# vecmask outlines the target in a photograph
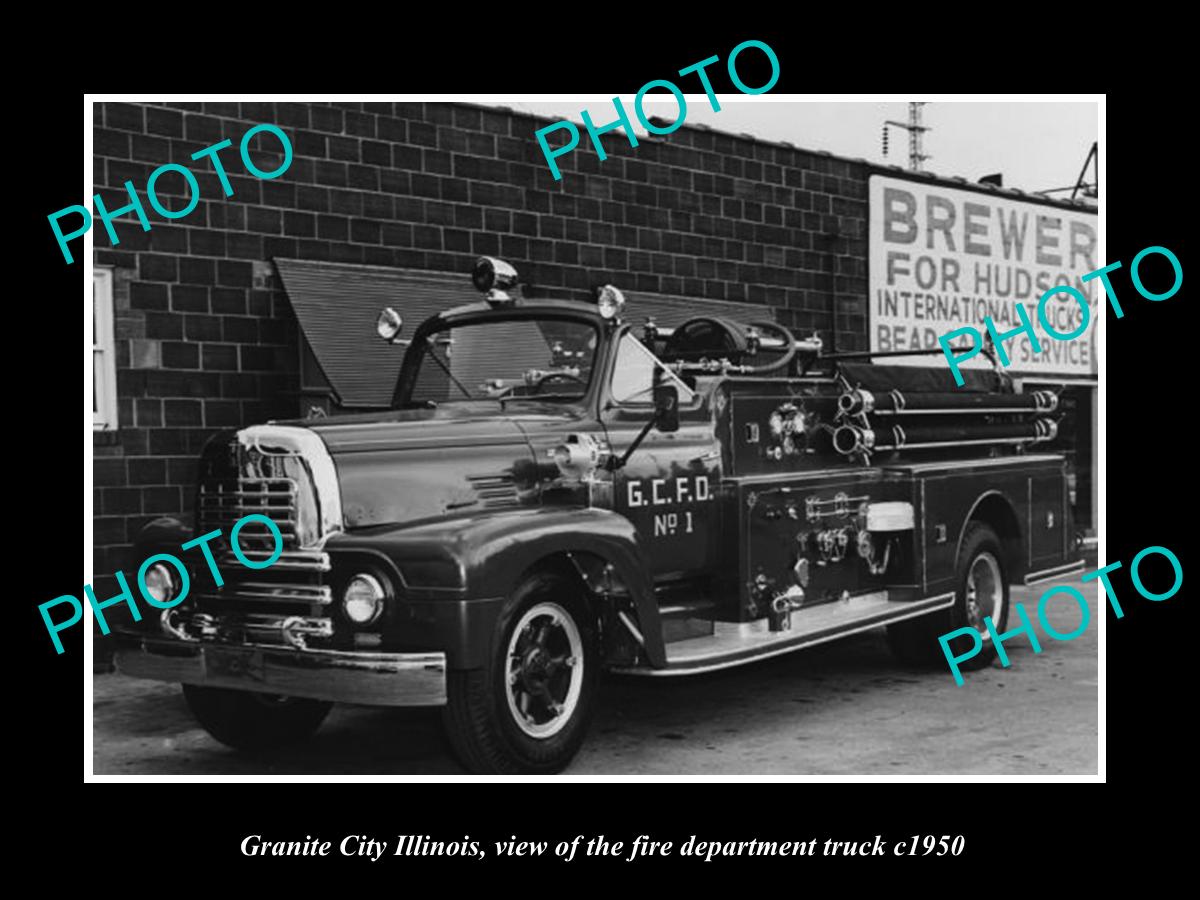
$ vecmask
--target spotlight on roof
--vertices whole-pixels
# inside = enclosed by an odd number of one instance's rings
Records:
[[[507,294],[507,290],[515,286],[519,280],[517,271],[505,261],[491,257],[483,256],[478,259],[472,271],[472,281],[477,290],[486,294],[486,299],[490,302],[508,302],[513,299]]]

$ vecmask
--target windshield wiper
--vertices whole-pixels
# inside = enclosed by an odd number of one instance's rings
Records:
[[[426,345],[428,354],[437,364],[458,389],[462,392],[464,396],[471,400],[478,400],[461,382],[452,372],[450,368],[441,359],[437,353],[435,344],[430,338],[426,338]]]

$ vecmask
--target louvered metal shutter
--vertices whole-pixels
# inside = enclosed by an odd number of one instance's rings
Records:
[[[303,332],[325,376],[345,407],[389,407],[403,355],[403,348],[388,345],[379,339],[374,328],[379,311],[386,306],[392,306],[405,318],[404,334],[411,336],[424,319],[448,309],[477,301],[480,297],[464,275],[357,265],[282,259],[273,260]]]
[[[403,355],[402,348],[390,346],[377,338],[374,325],[380,309],[392,305],[405,319],[404,334],[411,335],[426,318],[452,308],[480,300],[469,279],[460,273],[446,273],[349,264],[282,259],[273,260],[296,315],[319,366],[344,407],[385,408],[390,405]],[[671,328],[694,316],[725,316],[739,321],[774,320],[774,311],[768,306],[627,291],[626,319],[639,325],[652,316],[658,325]],[[492,363],[515,357],[512,341],[501,340],[473,347],[481,373],[494,370]],[[440,398],[444,399],[443,386],[430,384]]]

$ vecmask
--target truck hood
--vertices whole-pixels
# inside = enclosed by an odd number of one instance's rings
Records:
[[[427,410],[421,409],[343,416],[329,419],[298,422],[318,434],[334,456],[363,452],[422,450],[438,447],[455,449],[478,446],[522,445],[526,443],[525,435],[512,416],[484,414],[476,411],[447,409]]]
[[[539,466],[521,424],[523,420],[545,427],[548,421],[569,422],[562,408],[512,409],[503,414],[466,405],[428,410],[407,410],[295,422],[317,433],[331,452],[339,480],[344,525],[349,529],[427,521],[446,517],[465,516],[535,503],[546,472],[546,460]]]

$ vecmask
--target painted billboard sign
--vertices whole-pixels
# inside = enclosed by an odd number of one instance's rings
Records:
[[[1038,323],[1037,306],[1042,294],[1056,284],[1072,285],[1086,297],[1094,312],[1101,288],[1095,279],[1083,283],[1081,276],[1098,268],[1096,212],[1067,209],[1001,196],[873,174],[869,184],[870,220],[870,346],[873,351],[938,349],[938,336],[965,325],[982,329],[985,316],[991,316],[1000,332],[1020,326],[1015,304],[1024,304],[1031,320]],[[1036,354],[1023,334],[1007,345],[1013,373],[1095,377],[1094,314],[1088,331],[1076,341],[1041,340],[1042,327],[1036,323],[1042,352]],[[1046,309],[1048,319],[1059,332],[1071,332],[1078,326],[1082,313],[1078,302],[1067,293],[1051,298]],[[887,362],[938,367],[946,362],[941,352],[923,356],[894,357]],[[981,356],[966,366],[989,365]]]

